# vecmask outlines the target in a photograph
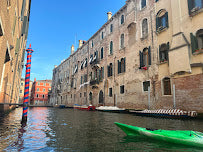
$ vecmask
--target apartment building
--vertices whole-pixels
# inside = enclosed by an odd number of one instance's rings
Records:
[[[36,77],[34,81],[35,82],[33,82],[31,91],[30,104],[31,105],[43,106],[50,105],[48,101],[48,94],[51,90],[51,80],[36,80]]]
[[[52,92],[50,100],[53,104],[64,104],[68,106],[75,104],[92,104],[96,106],[103,105],[116,105],[120,107],[131,109],[140,109],[179,108],[185,110],[196,110],[203,113],[202,90],[203,86],[202,67],[203,58],[202,49],[202,35],[201,33],[203,25],[202,1],[180,0],[175,1],[171,0],[127,0],[125,5],[117,12],[112,16],[111,12],[107,13],[107,21],[89,40],[85,41],[80,40],[78,49],[74,52],[74,46],[71,47],[71,55],[64,61],[53,69],[52,88]]]
[[[24,66],[24,58],[26,46],[28,31],[30,15],[30,10],[31,0],[1,0],[0,3],[0,59],[0,103],[14,103],[18,103],[19,98],[19,94],[22,70]],[[14,107],[12,106],[0,104],[0,111],[8,110]]]

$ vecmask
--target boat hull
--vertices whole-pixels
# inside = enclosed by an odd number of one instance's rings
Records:
[[[74,109],[85,110],[90,111],[94,111],[96,107],[94,106],[74,106]]]
[[[129,136],[140,136],[149,137],[149,138],[163,141],[173,143],[186,145],[190,146],[194,146],[203,147],[203,133],[194,131],[174,130],[156,130],[143,128],[129,125],[119,123],[115,122],[115,124]]]

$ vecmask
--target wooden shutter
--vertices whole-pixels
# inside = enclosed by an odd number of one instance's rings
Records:
[[[25,9],[26,1],[27,0],[23,0],[21,11],[21,21],[23,21],[24,17],[23,19]]]
[[[162,58],[161,51],[161,45],[159,45],[159,57],[160,63]]]
[[[143,52],[139,51],[140,61],[140,70],[143,66]]]
[[[148,52],[148,64],[151,65],[151,47],[149,45]]]
[[[168,62],[169,60],[169,56],[168,53],[169,55],[170,44],[168,41],[167,46],[166,59]]]
[[[168,16],[168,12],[166,12],[165,14],[166,24],[167,29],[169,26]]]
[[[118,59],[118,75],[120,72],[120,61]]]
[[[192,53],[195,53],[196,50],[198,50],[198,42],[196,37],[191,33],[190,32],[191,43]]]
[[[160,17],[156,16],[156,31],[158,31],[159,25],[159,18]]]
[[[110,66],[107,66],[108,77],[110,77]]]
[[[188,12],[190,16],[191,14],[191,10],[193,9],[192,0],[188,0]]]
[[[16,41],[15,53],[17,54],[19,52],[20,46],[20,39],[18,37]]]
[[[102,78],[104,78],[104,67],[102,67]]]
[[[124,68],[124,71],[122,72],[125,72],[126,66],[126,58],[124,58],[124,66],[123,64]]]

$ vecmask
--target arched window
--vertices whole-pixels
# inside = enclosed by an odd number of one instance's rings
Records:
[[[168,57],[169,47],[169,43],[165,44],[163,44],[159,46],[159,56],[160,62],[163,62],[168,61]]]
[[[118,59],[118,74],[121,73],[125,72],[126,60],[126,58],[121,58],[120,62]]]
[[[163,81],[163,94],[166,95],[171,95],[171,85],[170,78],[164,78]]]
[[[196,36],[194,35],[192,34],[194,33],[190,33],[191,43],[192,53],[194,53],[198,52],[203,49],[203,29],[201,29],[196,32]]]
[[[202,7],[203,9],[203,0],[188,0],[188,5],[189,13],[190,15],[194,15],[198,13],[198,9],[199,11]]]
[[[89,95],[89,100],[92,101],[92,92],[90,92]]]
[[[45,98],[45,95],[42,95],[43,99]]]
[[[101,35],[101,39],[105,38],[104,37],[104,32],[102,32]]]
[[[163,9],[159,11],[156,16],[156,31],[159,32],[163,30],[164,29],[169,27],[168,22],[168,12],[165,11],[167,10],[163,10]]]
[[[124,22],[124,15],[121,15],[121,24],[125,23]]]
[[[145,69],[146,71],[146,67],[150,66],[151,64],[151,47],[149,46],[148,48],[144,48],[142,52],[141,51],[139,52],[140,60],[140,69]]]
[[[110,44],[110,54],[113,54],[113,41],[111,41]]]
[[[124,34],[121,34],[120,39],[120,47],[121,49],[124,48]]]
[[[144,20],[143,18],[142,25],[142,38],[146,38],[148,35],[148,22],[146,18]]]

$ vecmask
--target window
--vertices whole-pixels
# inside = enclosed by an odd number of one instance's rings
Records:
[[[80,93],[80,99],[82,97],[82,93]]]
[[[145,69],[146,70],[149,65],[150,67],[151,63],[151,47],[147,47],[149,48],[144,48],[142,52],[141,51],[139,52],[140,60],[140,69]]]
[[[120,39],[120,47],[121,49],[124,48],[124,34],[121,34]]]
[[[110,44],[110,54],[113,54],[113,41],[111,41]]]
[[[39,91],[39,88],[37,88],[37,91]]]
[[[100,56],[101,54],[100,58],[103,59],[103,46],[101,49]]]
[[[94,46],[93,39],[92,42],[91,46],[93,47]]]
[[[98,73],[99,71],[99,75],[97,76],[99,76],[99,80],[103,80],[104,76],[104,67],[100,67],[102,68],[97,71]]]
[[[199,10],[203,8],[203,0],[188,0],[188,5],[189,15],[195,15],[198,11]]]
[[[81,76],[81,85],[83,82],[83,76]]]
[[[23,83],[21,83],[21,86],[23,86]]]
[[[163,62],[168,61],[168,57],[169,47],[169,41],[167,44],[163,44],[159,46],[159,56],[160,62]]]
[[[113,31],[113,24],[111,24],[110,27],[110,33],[114,32]]]
[[[126,58],[121,58],[120,62],[118,59],[118,75],[120,73],[124,73],[125,71],[126,62],[125,64],[126,60],[125,62]]]
[[[85,74],[84,77],[84,83],[87,82],[87,74]]]
[[[143,83],[143,91],[148,91],[148,87],[150,87],[150,81],[146,81],[144,82]]]
[[[111,62],[109,66],[107,66],[108,70],[108,77],[112,76],[113,74],[113,64]]]
[[[146,38],[148,35],[148,23],[147,19],[143,19],[142,24],[142,38]]]
[[[109,97],[112,97],[112,88],[109,88]]]
[[[171,95],[171,87],[170,78],[164,78],[163,81],[163,89],[164,87],[163,92],[164,90],[164,95]]]
[[[22,90],[20,90],[20,93],[22,93]]]
[[[169,27],[168,22],[168,12],[165,11],[167,10],[163,10],[163,9],[159,11],[156,16],[156,30],[157,32],[161,32],[162,30]]]
[[[192,53],[198,52],[203,49],[203,29],[201,29],[196,32],[196,36],[194,35],[192,34],[194,33],[190,33],[191,43]]]
[[[90,92],[89,95],[89,100],[92,101],[92,92]]]
[[[120,94],[124,94],[124,85],[123,85],[121,86],[120,87]]]
[[[43,89],[43,92],[45,92],[45,89]]]
[[[42,95],[43,99],[45,98],[45,95]]]
[[[145,6],[146,8],[146,0],[141,0],[141,8],[142,10]]]
[[[87,57],[85,60],[85,67],[87,67]]]
[[[84,92],[84,97],[86,97],[86,92]]]
[[[39,98],[39,95],[37,94],[36,93],[36,97]]]
[[[158,2],[160,0],[155,0],[155,2]]]
[[[121,24],[125,23],[124,22],[124,15],[121,15]]]
[[[102,32],[101,35],[101,39],[105,38],[104,37],[104,32]]]

